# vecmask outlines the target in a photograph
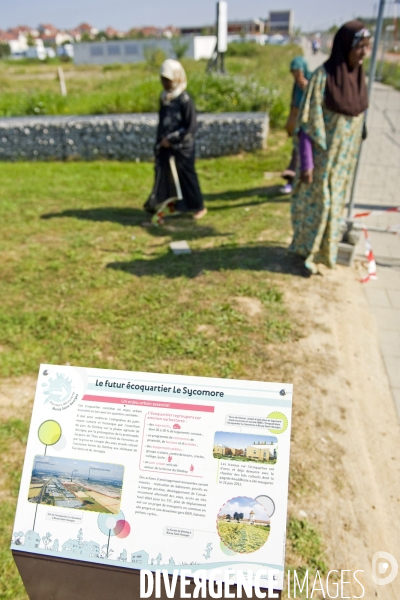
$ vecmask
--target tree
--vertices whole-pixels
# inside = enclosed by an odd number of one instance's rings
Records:
[[[162,49],[154,47],[147,47],[144,50],[144,54],[147,65],[151,68],[149,69],[153,70],[158,71],[166,58],[166,55]]]
[[[46,550],[47,550],[48,547],[51,541],[51,535],[48,531],[45,536],[42,537],[42,540]]]
[[[82,548],[83,544],[83,532],[82,528],[80,528],[77,535],[78,544],[79,548]]]
[[[13,543],[17,545],[22,545],[22,539],[24,535],[25,534],[21,531],[17,532],[14,532],[13,535]]]
[[[235,512],[233,516],[234,520],[235,519],[238,523],[240,519],[240,514],[237,512]]]
[[[107,546],[107,544],[104,544],[101,548],[99,556],[99,558],[105,559],[103,558],[110,558],[111,554],[115,551],[113,549],[109,549]]]
[[[139,30],[132,29],[126,34],[125,38],[128,39],[144,39],[145,36],[144,35],[143,31]]]
[[[29,48],[35,46],[35,39],[32,35],[31,33],[28,33],[26,41]]]
[[[125,548],[120,554],[117,560],[123,562],[127,562],[127,552]]]
[[[5,58],[9,56],[11,52],[10,47],[8,43],[1,42],[0,45],[0,58]]]
[[[97,41],[105,41],[109,39],[109,37],[105,31],[99,31],[95,36],[94,40],[95,39]]]

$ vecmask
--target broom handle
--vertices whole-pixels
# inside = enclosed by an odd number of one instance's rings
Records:
[[[177,194],[177,196],[178,200],[182,200],[183,198],[177,170],[176,165],[175,158],[172,154],[169,158],[169,161],[172,174]]]

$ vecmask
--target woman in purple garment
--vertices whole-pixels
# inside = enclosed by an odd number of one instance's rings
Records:
[[[330,267],[335,266],[340,238],[340,222],[346,199],[353,176],[361,141],[365,111],[368,105],[367,92],[362,64],[371,35],[361,21],[353,21],[345,24],[336,32],[330,58],[315,71],[308,85],[297,122],[300,163],[300,173],[295,178],[291,209],[294,233],[290,251],[300,257],[308,274],[317,273],[316,263],[321,262]]]
[[[301,104],[303,99],[304,93],[312,74],[309,70],[307,61],[301,56],[297,56],[291,61],[290,68],[291,73],[294,79],[294,84],[292,94],[291,110],[286,125],[286,129],[289,137],[293,137],[296,125],[297,118]],[[287,183],[279,189],[281,194],[288,194],[292,193],[292,186],[295,176],[298,160],[298,151],[295,143],[294,145],[291,160],[288,166],[282,174],[282,177],[287,180]]]

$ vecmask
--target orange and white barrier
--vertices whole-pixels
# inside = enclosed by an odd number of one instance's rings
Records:
[[[368,262],[368,274],[360,280],[361,283],[365,283],[369,281],[377,278],[376,263],[368,231],[367,227],[363,225],[363,230],[365,241],[365,254],[367,258]]]
[[[363,217],[367,217],[371,215],[376,215],[388,213],[392,213],[396,212],[400,213],[400,207],[393,207],[388,209],[377,210],[377,209],[364,212],[356,213],[353,217],[353,219],[361,218]],[[387,232],[396,234],[400,234],[400,224],[396,224],[383,228],[369,228],[372,230],[383,232]]]
[[[368,262],[368,274],[360,280],[362,284],[369,281],[377,278],[377,274],[376,263],[368,230],[366,225],[362,224],[365,241],[365,252]],[[354,219],[392,212],[396,212],[400,213],[400,207],[393,207],[386,209],[378,209],[357,213],[352,217]],[[395,224],[383,229],[379,231],[400,234],[400,224]]]

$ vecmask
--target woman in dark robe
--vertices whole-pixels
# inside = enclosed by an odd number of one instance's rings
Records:
[[[195,107],[192,99],[186,91],[187,82],[185,72],[181,64],[177,60],[167,59],[163,64],[160,71],[161,81],[164,88],[161,98],[155,152],[155,183],[151,194],[144,206],[145,210],[154,214],[151,222],[156,225],[162,224],[164,216],[191,212],[196,219],[202,218],[207,212],[204,203],[195,169],[195,146],[196,116]],[[177,170],[174,174],[174,164]]]

